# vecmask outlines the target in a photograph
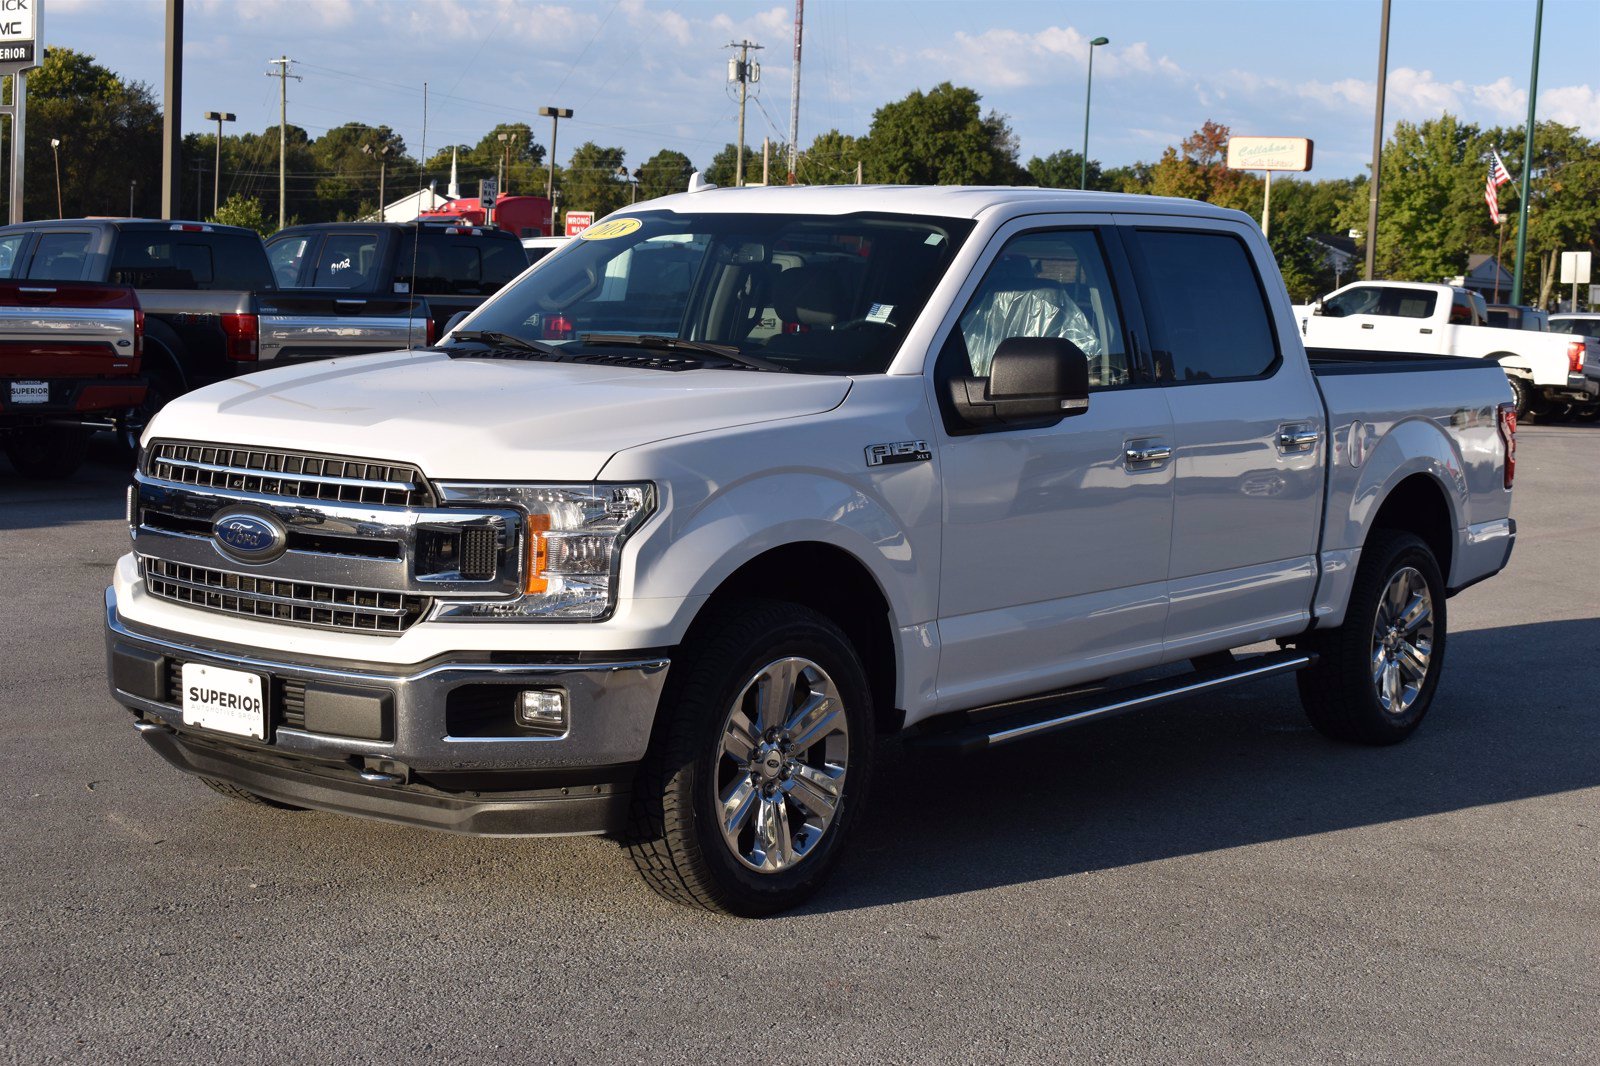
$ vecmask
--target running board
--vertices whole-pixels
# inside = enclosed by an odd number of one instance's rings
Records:
[[[1087,696],[1042,697],[1037,700],[1017,701],[1027,704],[1026,710],[1007,712],[1008,705],[975,709],[958,716],[962,723],[944,729],[934,725],[905,739],[909,745],[970,753],[1178,699],[1212,692],[1231,686],[1304,669],[1318,660],[1314,653],[1283,651],[1254,656],[1217,668],[1193,672]]]

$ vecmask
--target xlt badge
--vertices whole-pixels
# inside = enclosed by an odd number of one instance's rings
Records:
[[[866,464],[869,468],[884,465],[923,461],[931,460],[931,453],[926,442],[922,440],[908,441],[868,445],[865,450]]]

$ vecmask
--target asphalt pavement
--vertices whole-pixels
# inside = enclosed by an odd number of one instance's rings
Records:
[[[887,749],[863,830],[826,892],[802,911],[755,923],[688,910],[652,896],[618,848],[599,839],[475,840],[328,815],[259,809],[225,799],[166,766],[137,736],[103,684],[102,589],[125,544],[122,460],[108,445],[69,483],[23,483],[0,464],[0,1062],[140,1062],[1058,1062],[1600,1063],[1600,426],[1524,428],[1514,508],[1520,536],[1508,570],[1451,601],[1446,677],[1427,722],[1407,744],[1379,751],[1329,743],[1307,726],[1290,680],[1276,680],[964,760]]]

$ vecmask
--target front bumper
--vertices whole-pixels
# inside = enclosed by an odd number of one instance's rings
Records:
[[[661,656],[607,656],[605,661],[583,661],[584,656],[465,653],[403,668],[264,655],[257,649],[208,644],[175,634],[138,629],[119,616],[114,589],[106,590],[106,642],[109,683],[113,697],[137,716],[141,733],[164,758],[186,772],[226,781],[284,803],[478,835],[537,835],[618,831],[625,819],[634,765],[644,756],[669,662]],[[269,732],[265,742],[199,729],[182,721],[181,665],[194,663],[255,673],[264,679]],[[516,692],[530,687],[563,689],[567,695],[570,729],[561,737],[534,736],[518,728],[511,714]]]

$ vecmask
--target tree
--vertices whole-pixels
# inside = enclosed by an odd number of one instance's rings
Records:
[[[797,179],[801,184],[816,185],[852,184],[856,182],[857,166],[863,164],[868,147],[868,140],[844,134],[835,128],[817,136],[810,147],[799,155]]]
[[[638,199],[645,200],[685,191],[694,170],[693,164],[685,154],[671,150],[658,151],[637,170]]]
[[[232,195],[228,200],[221,204],[211,221],[225,225],[239,226],[255,230],[263,236],[270,236],[276,229],[276,220],[268,220],[260,199]]]
[[[134,211],[139,214],[158,214],[161,171],[161,116],[151,90],[145,84],[125,81],[88,55],[68,48],[47,48],[41,68],[29,74],[26,125],[27,183],[24,216],[32,219],[58,216],[53,155],[59,153],[62,212],[66,217],[125,214],[129,207],[130,182],[134,182]],[[6,122],[0,140],[0,159],[9,156],[11,123]],[[52,153],[51,139],[62,141],[57,153]]]
[[[1035,156],[1029,160],[1026,170],[1033,183],[1045,188],[1078,189],[1083,174],[1082,153],[1069,149],[1062,149],[1043,157]],[[1093,190],[1106,188],[1100,161],[1091,159],[1088,163],[1086,188]]]
[[[702,173],[703,179],[719,187],[734,187],[736,177],[737,145],[729,143],[714,155],[709,165]],[[752,158],[760,159],[753,149],[745,147],[745,158],[746,180],[750,178],[750,166]]]
[[[1195,199],[1246,212],[1259,218],[1261,214],[1263,181],[1253,174],[1229,169],[1226,165],[1227,142],[1230,135],[1229,127],[1208,120],[1176,148],[1169,146],[1150,172],[1148,191],[1155,195]]]
[[[1024,175],[1017,162],[1018,141],[1003,116],[992,110],[984,116],[979,109],[980,95],[974,90],[942,82],[925,94],[918,89],[903,99],[880,107],[875,113],[868,137],[870,147],[865,168],[868,181],[899,184],[1015,184]]]
[[[1549,308],[1559,285],[1559,253],[1587,248],[1600,252],[1600,142],[1586,140],[1573,128],[1548,121],[1535,125],[1534,162],[1530,191],[1525,287],[1538,274],[1536,305]],[[1485,153],[1496,144],[1510,166],[1522,158],[1525,139],[1523,129],[1491,130],[1484,133],[1480,147]],[[1518,184],[1502,187],[1501,192],[1507,248],[1514,246],[1518,221],[1516,195]],[[1488,237],[1483,238],[1484,250],[1491,250]],[[1509,271],[1511,255],[1508,251],[1505,259]]]
[[[619,179],[618,170],[624,170],[624,150],[619,147],[602,147],[591,141],[581,145],[575,150],[562,174],[562,210],[593,210],[597,219],[630,202],[631,193],[626,182]]]

